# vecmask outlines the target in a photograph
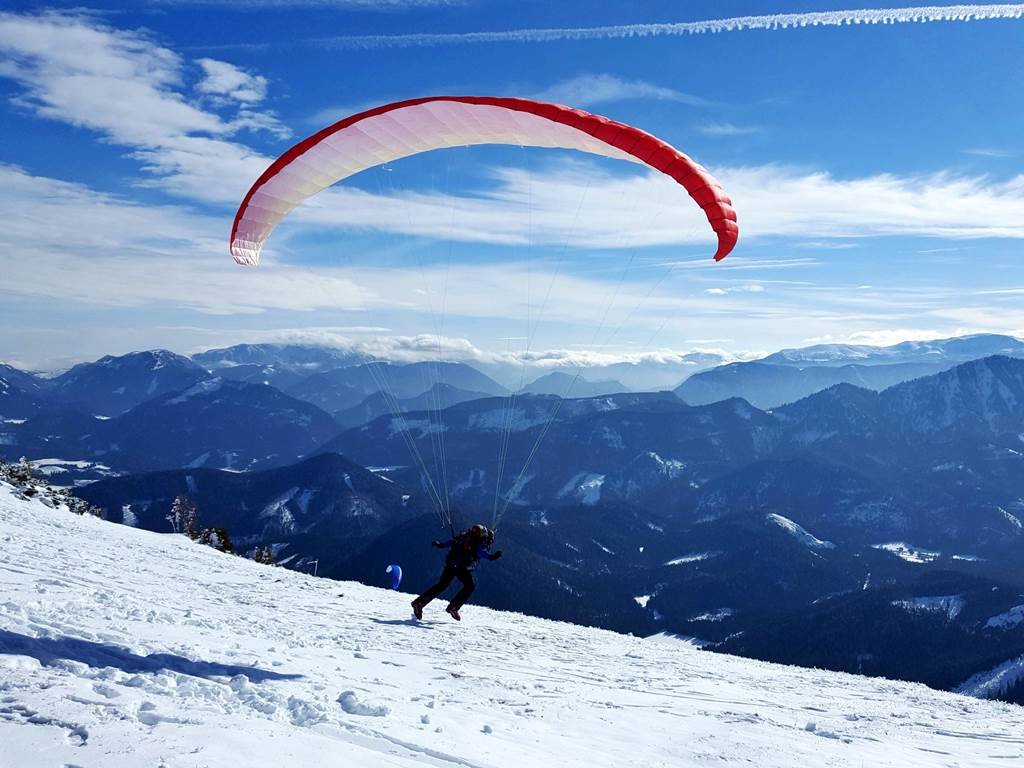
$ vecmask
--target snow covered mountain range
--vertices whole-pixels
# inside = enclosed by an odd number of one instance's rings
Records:
[[[456,510],[457,524],[494,520],[496,490],[504,456],[500,526],[509,578],[482,590],[480,600],[494,607],[640,634],[668,631],[699,637],[709,648],[757,657],[909,679],[948,689],[1024,653],[1024,628],[1012,620],[1024,599],[1024,475],[1024,360],[1000,354],[949,366],[953,358],[995,348],[1013,354],[1019,342],[998,336],[886,349],[834,348],[780,354],[771,365],[796,372],[809,359],[821,370],[844,371],[843,361],[866,360],[864,371],[933,364],[945,370],[879,391],[843,383],[766,412],[737,397],[694,406],[671,392],[607,394],[568,400],[522,392],[511,395],[499,383],[463,364],[386,365],[300,347],[257,345],[215,351],[198,364],[170,353],[147,353],[77,367],[57,380],[0,370],[0,458],[30,457],[53,483],[81,485],[77,493],[103,508],[108,519],[158,531],[170,530],[166,518],[176,495],[196,499],[206,524],[227,528],[242,552],[268,546],[287,566],[347,579],[366,579],[384,559],[411,567],[411,584],[425,587],[438,562],[425,543],[442,534],[408,444],[409,438]],[[372,366],[386,368],[392,387],[383,394]],[[1011,686],[998,695],[1024,701],[1024,689]]]
[[[896,384],[943,371],[961,363],[995,355],[1024,357],[1024,342],[1012,337],[993,334],[983,334],[928,342],[905,342],[887,347],[876,347],[857,345],[820,345],[799,349],[784,350],[755,361],[730,363],[697,373],[681,383],[675,391],[685,401],[694,405],[710,403],[730,397],[742,397],[755,406],[767,409],[790,403],[834,385],[844,383],[879,391]]]
[[[705,652],[667,636],[645,639],[470,606],[459,625],[431,610],[421,624],[409,619],[408,594],[306,576],[216,552],[180,536],[141,531],[18,498],[11,487],[0,483],[0,670],[0,741],[4,765],[203,766],[469,766],[473,768],[555,764],[571,767],[736,764],[783,766],[1006,766],[1024,760],[1019,708],[898,682],[758,662]]]

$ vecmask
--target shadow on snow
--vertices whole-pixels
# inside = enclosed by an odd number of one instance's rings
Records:
[[[46,638],[35,638],[5,630],[0,630],[0,654],[28,656],[37,659],[42,665],[51,666],[63,659],[83,663],[93,668],[115,667],[127,673],[154,673],[166,671],[204,678],[225,677],[244,675],[254,682],[298,679],[303,675],[279,673],[251,666],[223,664],[203,661],[196,661],[169,653],[155,653],[144,656],[136,654],[123,647],[68,637]]]

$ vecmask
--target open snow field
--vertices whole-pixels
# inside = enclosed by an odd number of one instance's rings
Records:
[[[769,664],[702,652],[682,643],[651,641],[470,606],[456,625],[435,602],[419,625],[410,619],[409,595],[310,577],[224,555],[176,536],[154,534],[69,514],[15,498],[10,487],[0,483],[0,767],[77,766],[84,768],[238,766],[443,766],[532,768],[536,766],[916,766],[1007,766],[1024,764],[1024,709],[932,691],[922,686]]]

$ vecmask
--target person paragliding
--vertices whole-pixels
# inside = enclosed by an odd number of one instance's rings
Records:
[[[674,146],[634,126],[563,105],[521,98],[479,95],[419,97],[379,106],[348,116],[300,141],[271,163],[252,185],[238,207],[230,232],[230,254],[238,265],[258,266],[264,246],[276,227],[309,198],[336,183],[397,160],[433,150],[481,145],[559,148],[635,163],[673,180],[701,210],[717,243],[713,256],[716,261],[724,259],[738,243],[739,227],[731,198],[708,170]],[[460,621],[459,610],[474,590],[473,570],[481,558],[497,559],[502,552],[489,552],[494,533],[479,524],[446,542],[434,542],[436,547],[450,549],[439,581],[411,604],[418,619],[426,605],[458,578],[463,586],[446,609],[453,618]],[[409,451],[418,466],[440,524],[452,528],[446,476],[435,482],[416,443],[421,439],[438,440],[444,476],[444,430],[422,430],[414,437],[396,403],[391,413],[399,423]],[[490,525],[496,526],[509,503],[508,496],[499,510],[504,457],[495,488],[495,513]],[[523,477],[549,427],[542,428],[513,486]],[[369,371],[380,378],[378,389],[385,392],[389,387],[383,373],[371,365]],[[503,432],[500,455],[505,456],[510,425]],[[558,408],[553,409],[548,424],[553,421]]]
[[[502,550],[489,551],[494,541],[494,533],[484,525],[476,524],[464,532],[447,541],[435,541],[431,544],[438,549],[449,549],[441,575],[436,584],[428,589],[411,603],[415,617],[422,620],[424,607],[437,597],[457,578],[463,586],[445,609],[454,620],[461,621],[460,610],[475,589],[473,573],[480,559],[496,560],[502,556]]]

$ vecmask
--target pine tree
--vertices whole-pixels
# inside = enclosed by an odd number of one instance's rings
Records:
[[[172,505],[170,515],[168,519],[171,523],[173,533],[182,533],[195,541],[200,535],[198,512],[196,505],[190,498],[184,495],[178,495]]]
[[[0,479],[10,483],[16,487],[26,496],[30,497],[34,496],[39,492],[36,486],[36,479],[34,475],[34,466],[27,458],[23,457],[15,464],[0,463]]]
[[[97,517],[102,517],[103,511],[99,508],[76,496],[70,491],[66,489],[61,489],[53,493],[54,499],[65,505],[72,513],[80,515],[89,515]]]
[[[268,545],[261,548],[256,547],[251,558],[258,563],[268,565],[276,565],[276,560],[270,547]]]
[[[212,547],[222,552],[229,553],[233,553],[233,546],[228,533],[226,529],[218,527],[206,528],[201,531],[195,539],[200,543]]]

